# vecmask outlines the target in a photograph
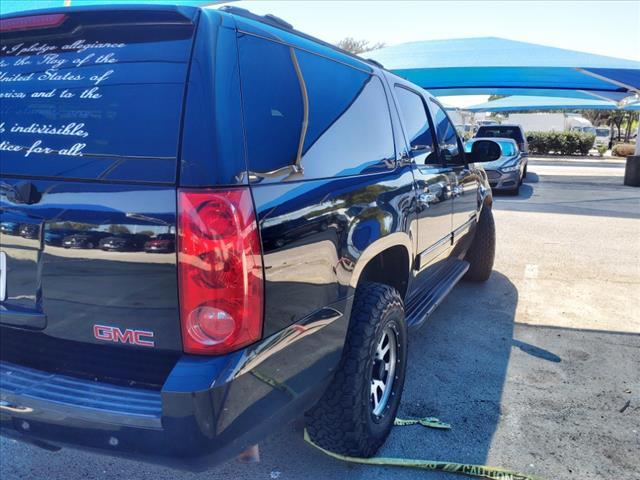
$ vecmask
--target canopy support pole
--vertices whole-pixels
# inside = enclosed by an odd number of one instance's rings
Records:
[[[582,68],[576,68],[575,70],[581,73],[606,82],[626,89],[640,95],[640,90],[630,85],[617,81]]]

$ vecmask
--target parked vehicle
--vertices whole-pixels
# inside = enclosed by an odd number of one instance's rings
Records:
[[[110,234],[106,232],[93,231],[89,230],[69,235],[63,238],[62,245],[65,248],[88,249],[93,249],[98,247],[101,240]]]
[[[44,241],[46,245],[57,246],[63,246],[63,242],[65,238],[69,236],[74,234],[75,230],[67,229],[47,229],[44,234]]]
[[[159,234],[145,243],[144,248],[145,252],[150,253],[170,253],[175,251],[175,234]]]
[[[119,251],[123,252],[128,251],[138,251],[143,250],[146,243],[149,239],[148,235],[143,235],[127,233],[117,233],[100,240],[99,246],[102,250],[109,251]]]
[[[9,125],[40,125],[21,132],[6,128],[1,141],[17,147],[0,151],[1,182],[35,194],[19,204],[0,191],[0,208],[26,220],[100,225],[101,230],[158,226],[177,232],[177,252],[162,259],[107,251],[91,257],[74,251],[48,256],[42,241],[3,237],[2,249],[8,264],[0,327],[1,434],[45,446],[69,446],[196,469],[227,459],[304,414],[308,431],[314,442],[335,452],[357,456],[372,456],[386,439],[398,410],[406,371],[408,330],[421,326],[460,278],[483,282],[491,275],[495,246],[491,190],[481,163],[499,159],[502,147],[493,140],[475,140],[468,154],[442,106],[427,92],[372,63],[302,33],[274,16],[259,17],[239,8],[208,9],[155,5],[67,8],[2,16],[3,84],[19,78],[21,90],[46,92],[47,96],[3,98],[3,120]],[[42,45],[66,65],[61,69],[42,67]],[[305,216],[318,225],[301,230],[296,219]],[[28,155],[19,147],[40,142]],[[57,97],[65,86],[76,95]],[[104,239],[99,246],[113,248],[112,240]]]
[[[529,155],[528,139],[525,134],[523,127],[519,125],[511,124],[503,124],[498,125],[484,126],[479,128],[474,137],[475,138],[509,138],[514,140],[517,144],[520,155],[525,156]]]
[[[19,232],[20,236],[28,239],[32,239],[39,238],[40,233],[41,225],[40,223],[22,223],[20,225]]]
[[[6,221],[2,221],[1,223],[0,221],[0,232],[4,234],[13,235],[19,235],[20,228],[20,224],[17,222]]]
[[[491,139],[500,144],[502,153],[500,158],[492,162],[487,162],[483,164],[490,185],[493,191],[501,191],[508,192],[514,195],[518,195],[523,181],[527,174],[528,157],[521,154],[516,141],[510,138],[493,138]],[[471,153],[473,147],[473,143],[477,141],[486,140],[481,138],[469,139],[465,144],[465,151]]]
[[[595,137],[594,146],[597,147],[601,145],[606,145],[610,149],[612,145],[611,135],[611,131],[610,127],[606,126],[599,126],[595,128]]]

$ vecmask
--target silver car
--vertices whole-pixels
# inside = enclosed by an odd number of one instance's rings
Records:
[[[495,191],[503,191],[508,192],[514,195],[518,195],[520,186],[527,173],[527,156],[522,154],[515,140],[508,138],[477,138],[469,139],[465,144],[465,152],[471,152],[472,145],[475,141],[482,140],[492,140],[496,142],[501,146],[502,154],[500,158],[492,162],[483,163],[491,188]]]

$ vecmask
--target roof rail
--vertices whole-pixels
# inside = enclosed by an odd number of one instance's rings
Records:
[[[379,62],[373,59],[369,58],[368,58],[364,60],[380,68],[384,69],[384,66]]]
[[[278,28],[285,29],[298,36],[314,42],[361,61],[384,69],[383,65],[376,61],[371,59],[366,59],[343,49],[335,45],[297,30],[288,22],[272,14],[263,15],[258,15],[246,9],[229,5],[226,5],[219,8],[220,11],[246,18]]]
[[[263,16],[255,14],[252,12],[246,9],[229,5],[224,5],[219,10],[232,14],[247,18],[274,26],[279,28],[283,28],[289,30],[294,30],[293,25],[278,17],[271,14],[267,14]]]

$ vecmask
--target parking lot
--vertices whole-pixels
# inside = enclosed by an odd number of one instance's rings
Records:
[[[497,195],[494,206],[498,237],[497,253],[493,276],[485,285],[459,284],[410,343],[410,364],[400,411],[401,416],[436,416],[454,426],[451,431],[430,430],[417,426],[395,428],[379,455],[494,465],[551,478],[637,480],[640,469],[640,320],[640,189],[621,186],[625,162],[616,159],[530,159],[529,175],[518,197]],[[69,450],[53,453],[2,438],[0,445],[0,477],[5,480],[24,478],[69,479],[308,479],[459,478],[448,474],[344,464],[322,455],[302,442],[302,424],[296,421],[261,444],[261,463],[243,466],[233,461],[205,474],[182,474],[165,468]]]

